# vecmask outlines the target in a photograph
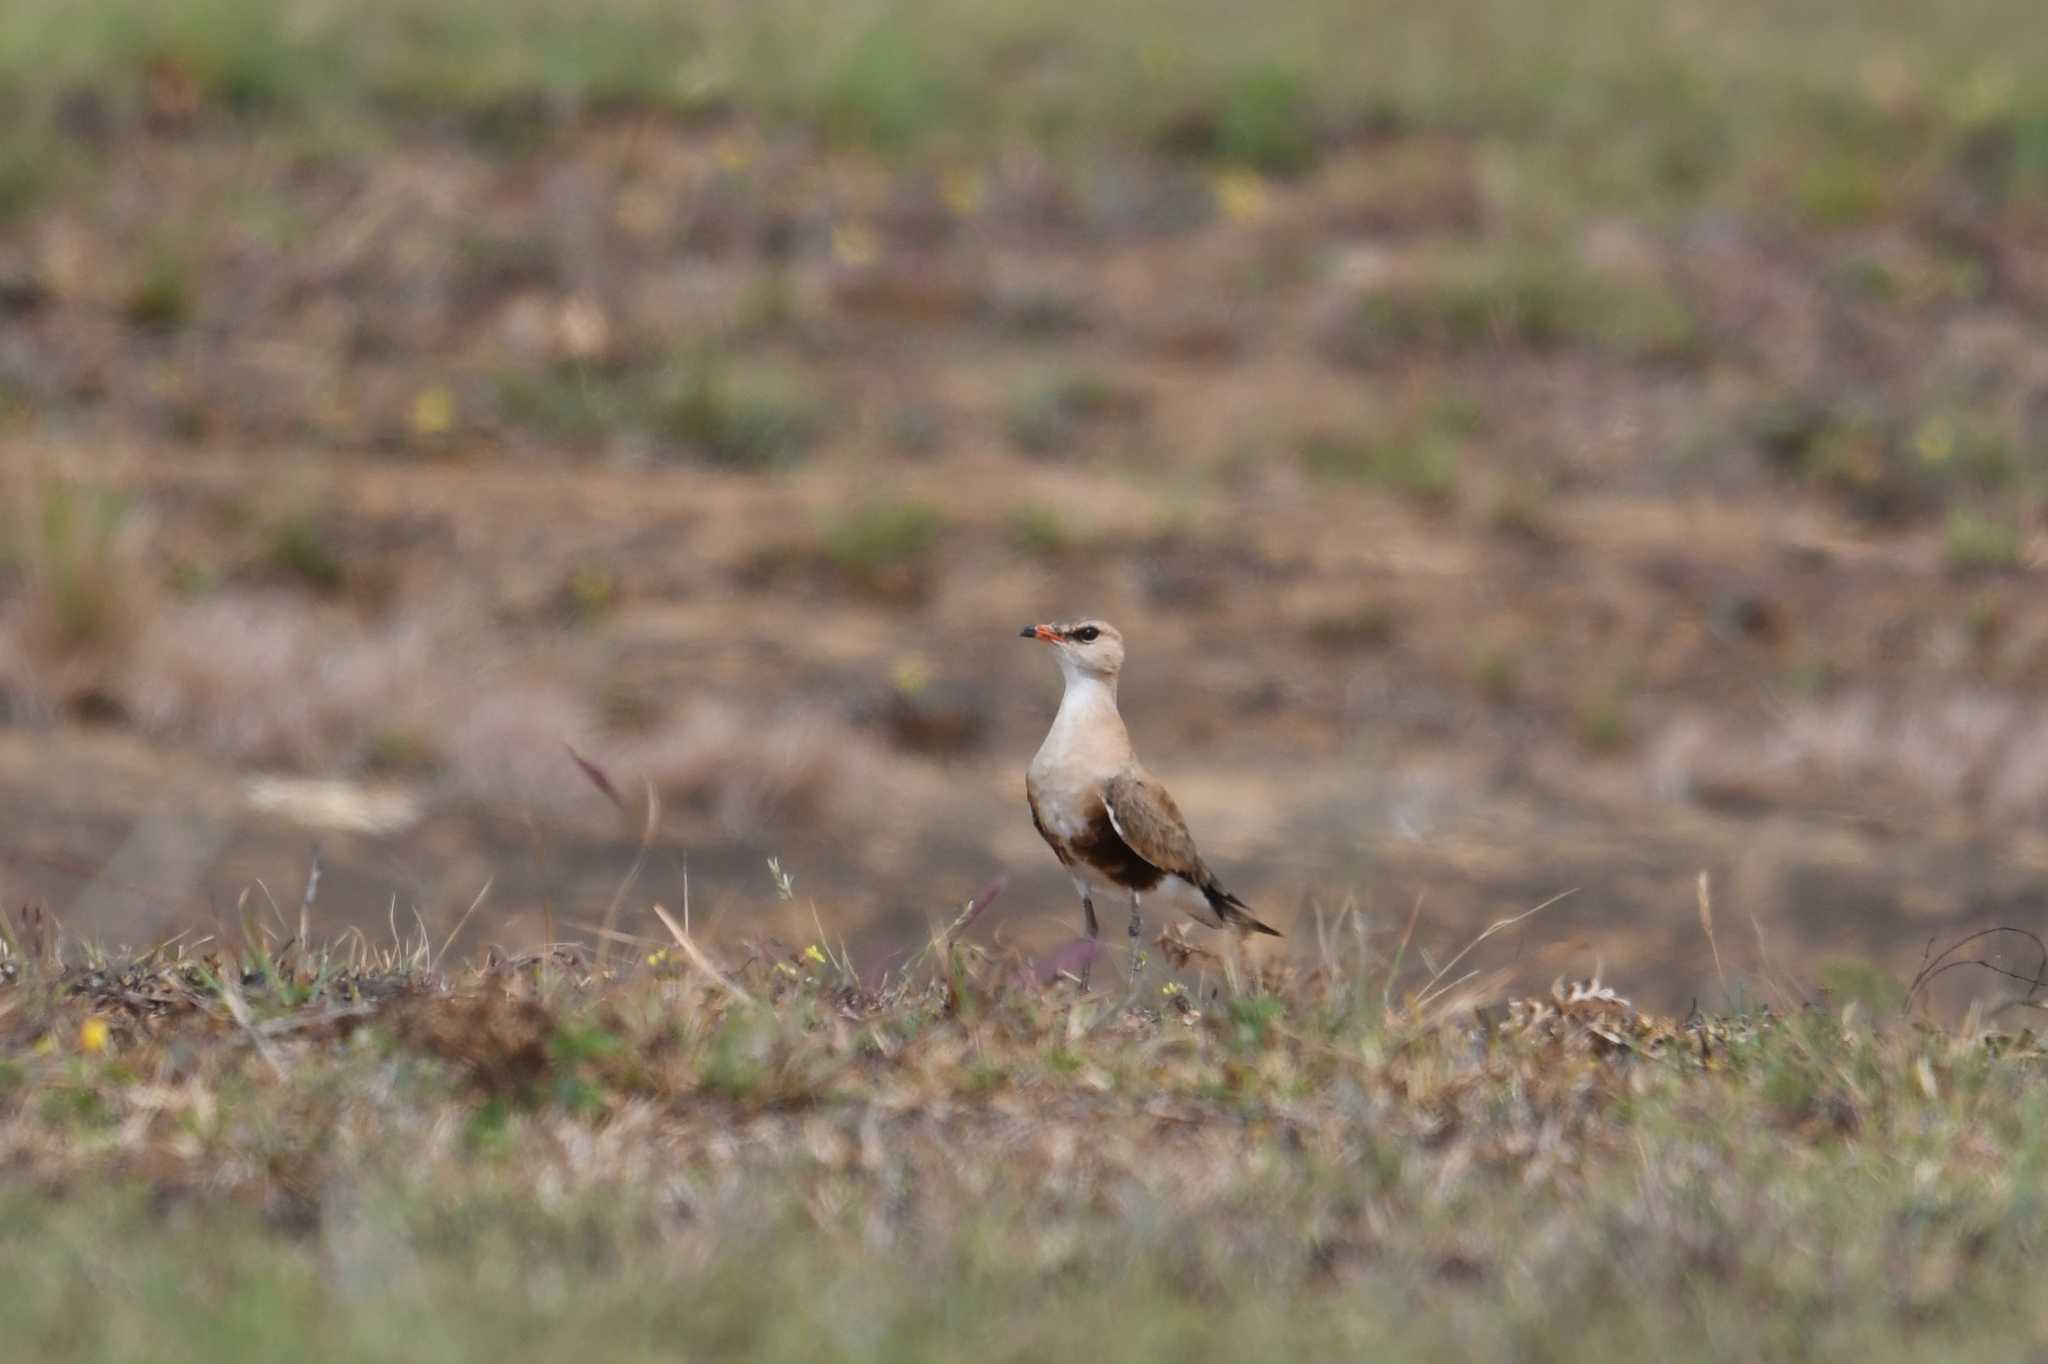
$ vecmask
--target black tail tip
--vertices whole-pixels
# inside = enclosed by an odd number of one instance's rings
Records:
[[[1212,907],[1223,922],[1247,934],[1256,933],[1279,937],[1284,936],[1280,931],[1254,917],[1245,903],[1233,893],[1216,888],[1206,892]]]

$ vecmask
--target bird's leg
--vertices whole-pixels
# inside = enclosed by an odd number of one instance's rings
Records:
[[[1130,950],[1130,977],[1134,990],[1140,969],[1142,953],[1140,943],[1142,931],[1142,921],[1139,893],[1134,890],[1131,894],[1131,912],[1128,930]]]
[[[1084,877],[1074,876],[1074,885],[1081,899],[1087,936],[1091,942],[1099,939],[1100,930],[1088,883]],[[1082,987],[1086,988],[1090,967],[1093,961],[1083,963],[1079,974]]]

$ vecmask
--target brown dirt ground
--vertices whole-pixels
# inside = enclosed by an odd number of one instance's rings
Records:
[[[656,899],[733,934],[845,938],[876,969],[998,871],[1011,880],[984,931],[1028,944],[1055,941],[1079,916],[1023,810],[1020,776],[1056,700],[1056,677],[1016,627],[1085,610],[1112,616],[1133,643],[1125,706],[1136,738],[1234,888],[1306,946],[1319,908],[1364,902],[1391,947],[1419,899],[1418,947],[1439,962],[1490,920],[1576,892],[1486,950],[1535,981],[1595,968],[1664,1007],[1720,991],[1696,906],[1705,870],[1729,969],[1803,977],[1837,956],[1908,967],[1931,936],[2031,918],[2048,887],[2048,738],[2040,517],[2027,505],[2015,563],[1970,573],[1947,562],[1940,507],[1787,473],[1755,437],[1755,413],[1788,397],[1872,392],[1908,431],[1962,393],[2027,451],[2048,447],[2039,229],[1987,219],[1973,237],[1921,218],[1823,234],[1753,207],[1670,222],[1575,218],[1560,248],[1609,287],[1676,297],[1691,333],[1669,349],[1521,330],[1360,337],[1373,298],[1435,295],[1439,259],[1524,241],[1535,211],[1457,139],[1361,141],[1296,182],[1236,182],[1139,156],[1066,166],[1028,154],[901,172],[755,130],[597,119],[511,157],[422,133],[401,155],[324,152],[226,127],[119,140],[40,209],[0,228],[0,447],[9,503],[29,509],[52,476],[124,494],[122,625],[90,648],[54,648],[37,634],[33,553],[0,586],[0,895],[57,909],[73,932],[129,942],[295,906],[312,846],[322,847],[321,927],[452,926],[488,880],[467,940],[523,945],[597,925],[636,858],[641,815],[615,813],[561,747],[573,742],[637,805],[658,790],[662,822],[617,922],[637,933]],[[800,464],[780,473],[721,468],[701,434],[624,396],[599,419],[533,420],[505,396],[517,380],[589,395],[646,384],[712,354],[810,430]],[[1317,436],[1405,439],[1447,405],[1463,413],[1448,490],[1316,476],[1299,455]],[[843,549],[850,516],[929,507],[930,543]],[[261,774],[346,780],[345,809],[251,793]],[[1838,283],[1847,260],[1883,260],[1902,286],[1880,301]],[[1942,292],[1943,263],[1967,248],[1992,267],[1969,297]],[[796,901],[777,901],[766,857],[795,871]],[[366,789],[390,798],[385,832],[360,807]]]

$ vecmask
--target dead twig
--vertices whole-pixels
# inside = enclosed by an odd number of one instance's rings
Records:
[[[2032,931],[2012,926],[1999,926],[1968,934],[1950,944],[1938,954],[1934,953],[1934,938],[1930,937],[1923,953],[1923,965],[1910,984],[1902,1005],[1902,1011],[1910,1011],[1915,998],[1937,978],[1958,967],[1975,966],[2028,986],[2027,993],[2011,1003],[2031,1003],[2037,992],[2048,987],[2048,943]],[[1979,958],[1957,958],[1956,954],[1973,944],[1987,938],[2008,934],[2024,938],[2032,944],[2038,955],[2037,967],[2031,976],[2008,970],[1992,961]]]

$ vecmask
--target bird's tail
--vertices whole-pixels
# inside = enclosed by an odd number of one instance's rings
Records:
[[[1202,888],[1211,907],[1225,924],[1245,934],[1257,933],[1275,936],[1283,936],[1279,931],[1256,918],[1245,903],[1237,896],[1212,883]]]

